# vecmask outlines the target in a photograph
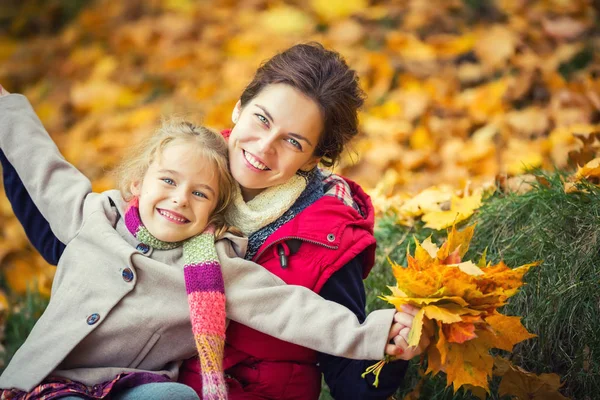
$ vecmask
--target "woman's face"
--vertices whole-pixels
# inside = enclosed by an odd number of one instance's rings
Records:
[[[319,159],[313,155],[323,129],[323,119],[317,103],[289,85],[283,84],[273,84],[267,86],[256,96],[242,108],[239,101],[233,113],[234,127],[229,138],[230,169],[235,180],[240,184],[244,200],[249,201],[266,188],[285,183],[300,169],[308,170],[315,166]]]

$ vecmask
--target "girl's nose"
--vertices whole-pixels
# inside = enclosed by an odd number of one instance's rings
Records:
[[[173,195],[172,199],[174,203],[181,207],[184,207],[188,205],[188,199],[187,194],[182,191],[179,191]]]

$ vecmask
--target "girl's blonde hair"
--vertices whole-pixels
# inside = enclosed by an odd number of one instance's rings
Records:
[[[151,137],[147,138],[129,150],[129,156],[121,162],[114,171],[119,189],[124,199],[128,201],[132,199],[131,186],[134,182],[141,182],[151,163],[159,157],[167,145],[177,140],[182,140],[196,144],[198,149],[198,155],[212,164],[218,176],[218,195],[216,207],[209,219],[209,224],[213,224],[216,228],[215,237],[220,238],[227,230],[239,235],[239,231],[227,225],[224,216],[224,212],[232,200],[235,182],[229,171],[228,162],[228,148],[225,139],[219,134],[202,126],[198,126],[183,120],[165,120]]]

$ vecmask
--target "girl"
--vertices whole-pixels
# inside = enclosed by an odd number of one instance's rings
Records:
[[[362,327],[350,311],[299,286],[288,286],[259,266],[240,257],[245,253],[245,240],[226,231],[222,214],[231,199],[232,181],[227,168],[227,145],[221,137],[204,128],[185,123],[166,124],[150,139],[138,147],[121,169],[121,190],[93,194],[89,180],[63,159],[25,98],[19,95],[0,96],[0,146],[22,179],[28,192],[60,241],[66,244],[55,276],[50,303],[23,346],[17,352],[0,378],[4,398],[104,398],[110,394],[112,399],[198,399],[197,395],[187,386],[174,383],[181,361],[191,356],[197,347],[200,357],[203,399],[225,399],[226,395],[222,366],[225,326],[225,294],[228,317],[262,332],[322,351],[344,356],[379,358],[388,340],[393,310],[376,311]],[[215,227],[219,242],[214,243]]]

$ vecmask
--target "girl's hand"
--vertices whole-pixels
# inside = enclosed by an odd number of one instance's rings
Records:
[[[394,323],[390,330],[389,336],[390,342],[386,347],[386,354],[392,356],[397,359],[409,360],[421,354],[426,349],[430,342],[430,338],[426,329],[423,330],[419,344],[416,346],[408,346],[408,336],[411,329],[413,320],[419,309],[409,305],[402,305],[402,311],[397,312],[394,316]]]
[[[8,95],[10,94],[0,83],[0,97],[3,96]]]

